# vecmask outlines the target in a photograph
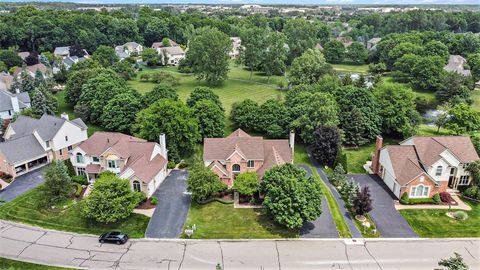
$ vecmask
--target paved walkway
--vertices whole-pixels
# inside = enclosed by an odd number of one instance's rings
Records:
[[[388,239],[368,239],[355,242],[350,239],[256,240],[178,240],[132,239],[124,245],[99,244],[97,236],[92,236],[47,230],[0,220],[0,257],[8,258],[36,263],[68,267],[99,269],[202,269],[213,270],[218,263],[224,270],[239,269],[244,270],[257,269],[274,270],[321,269],[367,269],[371,270],[392,269],[436,269],[439,259],[451,257],[454,251],[460,253],[471,269],[480,269],[480,239]]]
[[[455,205],[450,205],[452,206],[444,205],[426,204],[410,205],[406,205],[400,204],[400,202],[399,201],[395,201],[394,205],[395,209],[399,210],[404,209],[445,209],[464,210],[469,211],[473,208],[467,204],[463,201],[461,200],[457,194],[451,194],[453,200],[454,200],[458,203]]]
[[[153,195],[158,198],[158,203],[148,225],[145,236],[149,238],[178,238],[181,234],[189,211],[191,199],[190,195],[185,193],[186,191],[188,173],[185,171],[173,170],[170,174],[158,188]]]
[[[45,181],[42,174],[44,170],[40,169],[36,170],[17,177],[13,182],[11,182],[9,186],[4,189],[0,191],[0,200],[7,202],[9,202],[18,197],[24,193],[36,187]]]
[[[322,201],[322,213],[319,218],[313,221],[305,223],[300,230],[300,238],[338,238],[339,236],[333,218],[331,214],[330,209],[325,196],[323,196]],[[307,171],[308,176],[313,174],[309,166],[305,165],[297,165]]]
[[[362,186],[369,186],[372,199],[373,208],[369,213],[369,215],[375,224],[382,237],[393,238],[403,237],[407,238],[418,237],[417,235],[406,221],[394,207],[394,201],[396,198],[390,190],[378,176],[366,174],[355,174],[347,176],[352,178]]]

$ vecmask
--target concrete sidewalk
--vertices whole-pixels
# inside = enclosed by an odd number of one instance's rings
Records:
[[[480,269],[479,251],[480,247],[480,239],[368,239],[355,241],[351,239],[265,240],[184,240],[132,239],[124,245],[99,244],[97,236],[82,235],[71,233],[47,230],[0,220],[0,257],[8,258],[36,263],[68,267],[98,269],[204,269],[213,270],[218,263],[226,270],[235,269],[249,270],[254,269],[280,269],[284,270],[295,269],[367,269],[371,270],[386,269],[436,269],[439,259],[451,257],[454,251],[460,253],[471,269]]]

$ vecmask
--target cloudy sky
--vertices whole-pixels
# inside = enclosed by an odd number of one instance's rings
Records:
[[[253,3],[258,4],[315,4],[319,5],[354,4],[382,4],[386,5],[391,4],[417,5],[424,4],[463,4],[478,5],[480,0],[404,0],[294,0],[220,0],[8,0],[15,2],[31,1],[46,2],[54,2],[56,1],[61,2],[92,3],[99,4],[103,3],[107,4],[116,3],[132,3],[136,4],[149,3],[154,4],[163,3],[186,4],[190,3],[195,4],[205,3],[208,4],[249,4]]]

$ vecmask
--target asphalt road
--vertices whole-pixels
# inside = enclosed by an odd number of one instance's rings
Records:
[[[45,181],[42,174],[44,170],[40,169],[36,170],[28,173],[17,177],[9,186],[4,189],[0,191],[0,199],[6,202],[9,202],[26,192],[36,187]]]
[[[386,185],[377,175],[359,174],[353,175],[348,175],[349,178],[352,178],[362,186],[369,186],[371,197],[373,201],[372,204],[373,208],[369,213],[369,215],[375,224],[382,237],[392,238],[407,237],[405,238],[419,237],[413,230],[408,223],[394,207],[394,201],[396,198]]]
[[[437,262],[441,259],[450,257],[455,252],[460,253],[471,269],[480,269],[480,239],[374,239],[354,241],[350,239],[266,240],[173,240],[134,239],[121,246],[98,243],[98,237],[54,231],[50,231],[0,220],[0,257],[52,265],[81,268],[108,269],[213,269],[219,263],[224,270],[237,269],[247,270],[252,269],[349,269],[353,270],[360,269],[413,269],[417,270],[438,268]]]
[[[187,185],[186,181],[188,174],[186,171],[173,170],[170,174],[152,195],[158,198],[158,203],[146,231],[145,236],[149,238],[179,238],[182,232],[188,213],[190,206],[191,198],[189,194],[185,194]]]

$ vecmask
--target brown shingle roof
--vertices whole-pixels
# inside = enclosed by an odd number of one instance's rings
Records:
[[[428,137],[416,136],[412,138],[414,143],[420,160],[424,165],[429,166],[433,164],[441,158],[440,154],[448,149],[452,153],[463,163],[469,163],[480,159],[469,137],[465,136],[440,136]]]
[[[419,162],[415,148],[415,146],[409,145],[390,145],[386,147],[388,152],[393,168],[397,182],[403,186],[419,175],[424,172]]]

